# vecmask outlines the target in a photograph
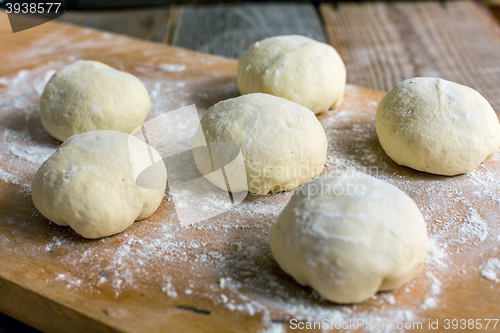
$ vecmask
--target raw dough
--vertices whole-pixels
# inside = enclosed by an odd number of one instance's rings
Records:
[[[149,111],[151,103],[147,90],[140,80],[128,73],[117,70],[97,61],[78,61],[72,64],[62,68],[56,72],[46,86],[40,100],[40,115],[44,128],[55,138],[62,141],[75,134],[96,130],[115,130],[130,133],[143,123]]]
[[[236,179],[231,187],[231,192],[237,192],[245,190],[262,195],[266,195],[269,191],[276,192],[290,190],[319,174],[323,170],[326,159],[327,141],[323,127],[312,112],[300,105],[282,98],[265,94],[256,93],[242,96],[217,103],[206,112],[201,120],[201,126],[196,133],[194,141],[194,147],[204,146],[206,142],[227,142],[232,143],[240,147],[246,170],[235,171],[229,175],[230,179]],[[199,171],[211,182],[222,189],[227,190],[224,181],[209,174],[212,170],[211,159],[194,149],[194,158]]]
[[[387,154],[397,163],[420,171],[449,176],[465,173],[474,169],[497,152],[500,146],[500,127],[498,119],[490,104],[477,91],[465,86],[438,78],[421,77],[406,80],[399,84],[390,92],[386,95],[379,105],[376,114],[376,131],[381,145]]]
[[[285,98],[291,101],[301,104],[317,114],[321,113],[329,109],[338,107],[342,102],[346,81],[346,68],[341,58],[335,49],[331,46],[303,36],[290,35],[268,38],[255,43],[245,52],[238,64],[237,84],[241,94],[261,92]]]
[[[143,219],[154,213],[163,199],[166,183],[166,170],[161,157],[152,147],[130,135],[116,131],[91,131],[68,138],[49,159],[45,161],[36,173],[32,185],[32,195],[34,204],[43,216],[61,226],[69,226],[84,238],[98,238],[112,235],[120,232],[132,225],[134,221]],[[153,175],[155,187],[143,188],[136,185],[136,178],[152,164],[159,167],[159,172]],[[150,156],[154,157],[155,165],[151,161]]]
[[[301,285],[310,286],[326,299],[339,303],[352,303],[364,301],[372,296],[378,291],[394,289],[404,284],[417,274],[423,266],[427,250],[427,236],[425,222],[418,208],[411,198],[394,186],[365,174],[354,172],[336,174],[332,173],[311,181],[298,188],[270,231],[270,245],[273,256],[283,270],[289,274]]]

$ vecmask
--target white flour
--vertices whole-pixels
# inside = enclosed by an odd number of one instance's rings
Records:
[[[481,271],[481,276],[482,276],[487,279],[495,282],[499,282],[500,280],[500,260],[496,258],[491,258],[486,261]]]

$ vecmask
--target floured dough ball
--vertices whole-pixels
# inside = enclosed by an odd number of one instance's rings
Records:
[[[68,225],[83,237],[93,239],[112,235],[120,232],[132,225],[134,221],[144,219],[155,212],[163,199],[166,183],[166,170],[161,157],[152,147],[130,135],[116,131],[93,131],[69,137],[51,157],[44,162],[36,173],[32,185],[32,197],[35,206],[44,217],[61,226]],[[154,159],[155,164],[151,160],[150,151]],[[141,184],[141,179],[148,185]]]
[[[311,181],[298,188],[270,231],[270,243],[272,254],[282,269],[302,285],[310,286],[326,299],[339,303],[354,303],[363,301],[371,297],[378,291],[390,290],[401,286],[415,276],[423,266],[427,250],[427,235],[425,222],[418,208],[412,199],[399,189],[387,183],[362,173],[348,172],[349,173],[329,174]]]
[[[346,82],[346,68],[341,58],[335,49],[331,46],[303,36],[292,35],[267,38],[258,42],[248,48],[239,61],[237,75],[237,84],[241,94],[246,94],[260,92],[282,97],[305,106],[316,114],[320,113],[339,106],[343,98]]]
[[[211,174],[214,158],[200,153],[196,148],[206,146],[206,142],[214,147],[216,143],[224,142],[233,144],[240,148],[244,162],[245,170],[232,170],[228,176],[232,182],[230,191],[235,192],[246,190],[253,193],[264,195],[271,191],[276,192],[292,189],[319,174],[323,170],[326,159],[327,141],[323,127],[312,112],[299,104],[272,95],[256,93],[242,96],[217,103],[206,112],[201,120],[201,126],[194,137],[194,158],[199,171],[213,184],[225,190],[227,189],[225,182]]]
[[[438,78],[420,77],[406,80],[399,84],[385,96],[379,105],[376,114],[376,131],[381,145],[389,157],[398,164],[418,170],[436,174],[450,176],[469,172],[494,155],[500,147],[500,126],[497,116],[487,100],[476,91],[468,87]]]
[[[97,61],[78,61],[72,64],[62,68],[54,74],[46,86],[40,100],[40,114],[43,127],[56,139],[63,141],[72,135],[95,130],[115,130],[130,133],[143,123],[149,111],[151,103],[147,90],[140,80],[128,73],[117,70]]]

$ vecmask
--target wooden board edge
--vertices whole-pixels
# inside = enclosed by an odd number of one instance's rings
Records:
[[[494,11],[490,8],[486,7],[485,3],[481,3],[476,1],[477,2],[472,2],[473,9],[480,15],[484,18],[485,22],[487,22],[493,31],[495,31],[497,37],[500,41],[500,22],[497,21]]]
[[[26,288],[10,280],[0,276],[0,289],[2,296],[0,299],[0,312],[43,332],[75,332],[73,333],[104,332],[109,333],[120,332],[115,329],[91,318],[71,308]]]

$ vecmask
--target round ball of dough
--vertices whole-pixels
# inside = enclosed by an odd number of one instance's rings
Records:
[[[147,90],[140,80],[128,73],[117,70],[97,61],[78,61],[60,69],[55,73],[47,84],[40,99],[40,115],[43,126],[56,139],[63,141],[72,135],[95,130],[115,130],[130,133],[143,123],[149,111],[151,103]]]
[[[217,103],[206,112],[201,120],[201,126],[194,137],[194,147],[200,147],[212,143],[224,142],[235,144],[241,149],[245,170],[229,169],[234,174],[228,174],[229,179],[244,179],[243,183],[235,181],[231,186],[231,192],[247,191],[265,196],[269,191],[276,192],[290,190],[321,173],[326,160],[327,140],[323,127],[312,112],[299,104],[271,95],[257,93],[242,96]],[[200,151],[195,148],[193,152],[195,161],[199,171],[211,182],[222,189],[227,190],[226,184],[210,174],[213,160],[196,152]]]
[[[62,227],[68,225],[83,237],[93,239],[112,235],[121,232],[138,220],[144,219],[154,213],[163,199],[166,183],[166,170],[161,157],[152,147],[130,135],[116,131],[93,131],[69,137],[52,156],[43,163],[36,173],[32,183],[32,193],[33,203],[43,216]],[[152,164],[160,168],[150,181],[155,183],[155,187],[138,187],[136,180],[139,175]],[[149,150],[152,154],[155,164],[151,161]]]
[[[394,289],[404,284],[417,274],[423,266],[427,250],[427,237],[425,221],[414,201],[399,189],[385,182],[361,173],[350,173],[329,174],[308,182],[296,191],[272,228],[270,234],[270,245],[273,256],[282,269],[302,285],[312,287],[324,298],[337,303],[352,303],[364,301],[379,291]]]
[[[332,46],[311,39],[303,36],[290,35],[268,38],[257,42],[248,48],[239,61],[237,75],[237,84],[241,94],[246,94],[260,92],[282,97],[305,106],[316,114],[320,113],[339,106],[343,98],[346,82],[346,68],[340,56]]]
[[[496,153],[500,145],[500,127],[498,119],[490,104],[477,91],[465,86],[438,78],[421,77],[406,80],[399,84],[385,96],[379,105],[376,114],[376,131],[381,145],[389,157],[398,164],[418,170],[436,174],[450,176],[469,172]]]

